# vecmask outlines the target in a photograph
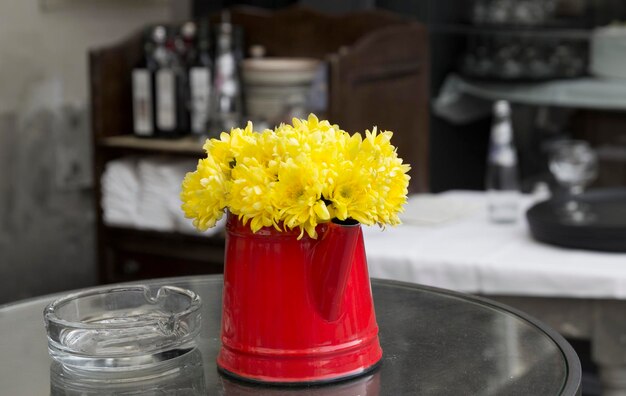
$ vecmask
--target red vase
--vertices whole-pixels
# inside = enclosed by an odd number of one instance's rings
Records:
[[[217,359],[219,370],[245,380],[285,384],[335,381],[364,374],[374,368],[382,358],[361,229],[360,225],[343,225],[328,223],[317,226],[318,239],[309,238],[306,234],[298,241],[299,230],[281,232],[271,228],[265,228],[254,233],[233,215],[228,216],[227,226],[221,336],[222,346]]]

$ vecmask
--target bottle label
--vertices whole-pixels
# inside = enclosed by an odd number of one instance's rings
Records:
[[[174,131],[176,128],[176,110],[175,77],[173,70],[169,69],[159,69],[156,73],[156,97],[157,101],[156,108],[157,113],[156,122],[159,130],[166,131]]]
[[[191,67],[189,74],[191,97],[191,105],[190,109],[191,113],[191,129],[193,133],[200,134],[206,132],[209,113],[211,86],[211,77],[210,69],[205,67]]]
[[[136,135],[145,136],[150,136],[154,134],[152,99],[151,79],[150,72],[146,69],[134,69],[132,72],[133,113],[134,131]]]
[[[499,145],[510,144],[512,141],[513,133],[512,128],[509,122],[501,122],[494,126],[491,137],[492,141]]]

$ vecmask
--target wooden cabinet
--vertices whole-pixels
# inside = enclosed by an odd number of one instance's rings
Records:
[[[231,21],[242,27],[246,46],[258,44],[266,48],[268,56],[295,57],[299,56],[314,57],[325,60],[328,65],[328,113],[324,116],[349,131],[360,131],[374,126],[395,132],[393,142],[398,148],[399,155],[412,165],[410,191],[428,191],[428,67],[429,63],[427,32],[422,25],[398,15],[382,11],[371,11],[335,16],[331,16],[298,7],[272,12],[246,7],[232,8]],[[129,154],[160,155],[199,158],[203,155],[201,143],[188,138],[176,140],[140,139],[132,136],[131,89],[130,72],[143,55],[140,32],[119,43],[89,52],[94,161],[94,180],[99,181],[107,161]],[[108,226],[102,222],[101,187],[96,182],[95,203],[97,216],[98,258],[101,283],[165,276],[221,272],[225,245],[223,233],[211,238],[170,233],[146,231]]]

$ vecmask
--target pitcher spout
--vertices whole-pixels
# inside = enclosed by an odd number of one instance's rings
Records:
[[[341,317],[343,310],[343,297],[355,256],[355,252],[361,233],[361,229],[359,223],[349,224],[341,224],[330,222],[314,244],[309,264],[310,272],[309,287],[318,312],[322,318],[328,321],[334,321]]]

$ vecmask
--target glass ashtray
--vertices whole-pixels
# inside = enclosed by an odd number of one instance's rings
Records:
[[[195,345],[194,340],[201,328],[200,299],[193,291],[171,286],[164,286],[152,289],[143,285],[93,289],[68,295],[53,302],[44,309],[44,318],[48,339],[49,352],[52,358],[70,370],[119,372],[133,370],[151,369],[167,361],[185,354],[193,349]]]

